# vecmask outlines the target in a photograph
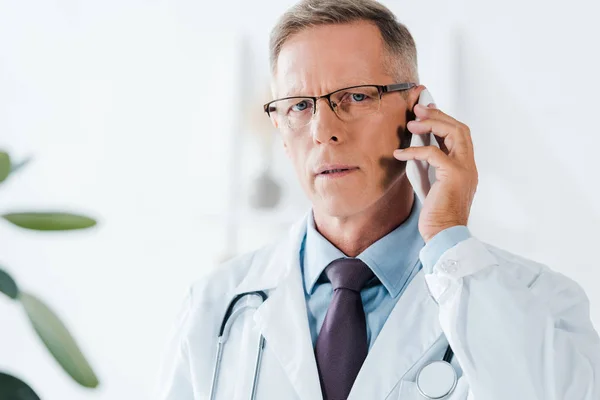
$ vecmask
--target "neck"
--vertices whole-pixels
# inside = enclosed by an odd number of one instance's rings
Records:
[[[316,228],[324,237],[345,254],[350,257],[356,257],[372,244],[398,227],[409,217],[414,201],[414,192],[407,178],[405,174],[389,188],[382,198],[366,209],[354,215],[341,217],[328,215],[314,209],[314,217]]]

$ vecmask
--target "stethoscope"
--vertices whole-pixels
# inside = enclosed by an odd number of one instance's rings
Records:
[[[442,360],[431,361],[422,367],[417,374],[416,381],[416,385],[419,392],[426,400],[438,400],[443,399],[452,394],[457,384],[458,379],[456,371],[451,364],[454,352],[449,344]]]
[[[422,367],[417,374],[416,379],[416,385],[419,392],[426,400],[440,400],[450,395],[456,387],[458,378],[455,370],[451,363],[454,354],[450,345],[448,345],[443,359],[430,362]],[[267,298],[265,291],[254,291],[240,294],[234,297],[230,303],[223,318],[218,337],[216,357],[211,386],[209,400],[215,400],[218,378],[224,346],[229,337],[231,327],[236,318],[244,312],[251,309],[257,309],[259,305],[247,304],[234,310],[235,306],[241,299],[247,296],[255,296],[259,297],[262,304]],[[261,363],[265,345],[265,340],[264,336],[260,335],[254,369],[252,385],[250,395],[251,400],[256,399],[256,389],[258,381]]]
[[[239,300],[247,296],[259,296],[262,304],[267,298],[265,291],[253,291],[239,294],[232,299],[227,309],[220,328],[217,344],[217,348],[216,359],[213,374],[209,399],[214,400],[216,395],[217,384],[224,346],[229,337],[230,330],[233,323],[238,316],[249,309],[257,309],[258,305],[247,304],[241,307],[234,309]],[[261,333],[258,344],[258,349],[255,363],[252,387],[251,388],[250,399],[253,400],[256,398],[256,388],[265,344],[265,340]]]

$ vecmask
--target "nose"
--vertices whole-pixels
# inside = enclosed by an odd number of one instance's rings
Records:
[[[310,123],[310,129],[311,135],[315,144],[331,144],[343,142],[346,138],[347,134],[345,130],[345,126],[332,109],[326,99],[323,98],[318,100],[322,102],[317,106],[316,112]]]

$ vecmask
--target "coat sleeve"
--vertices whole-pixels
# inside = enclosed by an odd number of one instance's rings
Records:
[[[191,288],[186,295],[171,329],[170,337],[164,350],[157,381],[155,388],[155,394],[154,398],[157,400],[194,400],[194,394],[191,375],[189,352],[187,345],[187,336],[191,311],[192,297]]]
[[[434,265],[424,266],[425,276],[430,293],[439,305],[439,317],[441,325],[470,385],[471,400],[497,400],[516,399],[539,400],[600,400],[600,339],[590,320],[588,299],[580,286],[570,279],[542,265],[510,254],[486,245],[473,236],[444,251]]]

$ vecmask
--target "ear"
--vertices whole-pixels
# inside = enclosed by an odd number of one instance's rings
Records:
[[[410,90],[408,97],[406,99],[407,103],[406,114],[406,120],[407,122],[415,119],[414,106],[418,103],[421,92],[427,88],[423,85],[418,85],[418,86]]]
[[[409,95],[407,99],[408,105],[408,109],[413,115],[414,106],[418,103],[421,92],[427,88],[423,85],[418,85],[417,87],[410,91]]]

